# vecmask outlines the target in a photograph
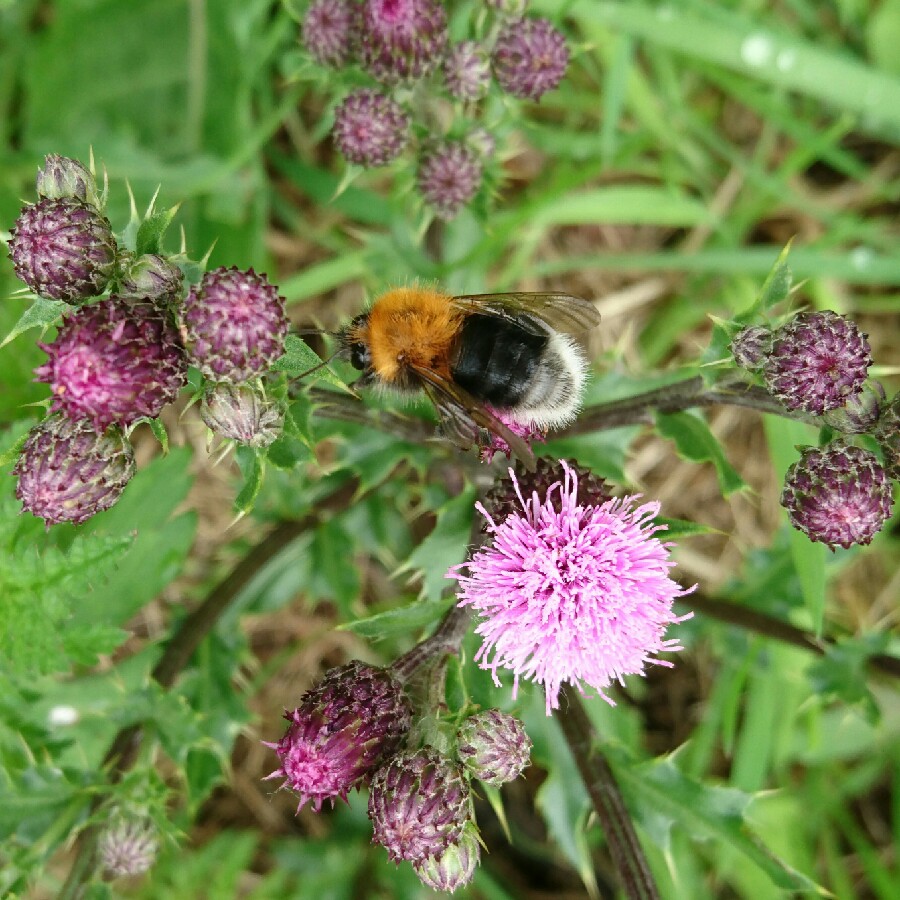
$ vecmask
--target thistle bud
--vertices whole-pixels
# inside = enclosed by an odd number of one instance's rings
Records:
[[[477,829],[474,823],[470,820],[457,840],[449,844],[439,856],[428,857],[424,861],[414,864],[414,870],[423,884],[433,890],[452,894],[456,889],[469,883],[473,877],[480,859],[480,846]]]
[[[24,509],[45,520],[48,525],[68,522],[77,525],[115,504],[135,472],[135,461],[132,446],[119,428],[114,426],[98,432],[87,420],[73,421],[60,413],[48,417],[30,431],[13,471],[18,478],[16,497],[22,501]]]
[[[831,427],[846,434],[861,434],[870,431],[878,420],[886,396],[883,386],[878,382],[866,382],[859,392],[849,397],[845,405],[824,413],[824,422]]]
[[[283,299],[278,293],[277,287],[269,282],[265,275],[258,275],[251,269],[247,271],[222,267],[205,273],[199,284],[192,287],[182,309],[183,332],[190,362],[199,368],[205,377],[215,382],[243,383],[264,374],[283,353],[288,324]]]
[[[402,153],[407,143],[410,122],[409,118],[395,101],[378,91],[368,88],[360,88],[350,93],[336,109],[332,135],[338,150],[349,162],[367,167],[385,166]]]
[[[203,398],[200,409],[200,415],[205,424],[216,434],[224,438],[256,448],[264,448],[274,442],[281,432],[285,416],[278,403],[265,397],[261,392],[247,385],[233,385],[221,383],[212,385]]]
[[[879,443],[883,452],[885,470],[888,477],[900,480],[900,393],[897,393],[883,409],[874,431],[874,436]]]
[[[23,209],[13,228],[9,248],[16,276],[39,296],[74,304],[103,293],[115,270],[117,248],[109,221],[92,205],[75,199],[56,199],[43,199]]]
[[[391,860],[397,862],[404,860],[420,863],[431,857],[439,857],[460,838],[470,814],[469,788],[460,765],[431,747],[425,747],[415,752],[402,753],[394,757],[375,773],[372,779],[369,797],[368,814],[373,826],[373,842],[383,844]]]
[[[445,82],[448,90],[453,97],[465,101],[473,101],[482,98],[488,91],[491,77],[489,55],[476,41],[463,41],[452,46],[448,52],[443,64]]]
[[[309,800],[317,812],[325,800],[345,799],[352,788],[359,787],[385,759],[398,750],[411,724],[411,706],[400,684],[388,670],[353,661],[347,665],[329,670],[318,684],[304,694],[297,709],[284,715],[290,724],[283,738],[277,743],[264,742],[279,755],[281,766],[267,777],[285,777],[284,786],[299,794],[298,812]]]
[[[460,142],[449,141],[437,145],[425,153],[420,160],[417,175],[417,183],[420,193],[439,219],[448,220],[454,218],[465,204],[473,198],[481,185],[483,170],[481,159],[471,148]]]
[[[781,499],[793,526],[807,535],[811,541],[826,543],[833,551],[837,545],[847,549],[854,544],[868,544],[889,518],[893,502],[890,481],[873,453],[838,440],[823,448],[806,447],[801,450],[801,458],[788,469]]]
[[[755,371],[762,367],[766,358],[772,347],[772,331],[764,326],[751,325],[743,328],[736,333],[730,345],[730,349],[736,365],[749,371]]]
[[[35,370],[36,380],[50,384],[54,397],[52,409],[62,411],[71,419],[87,418],[99,431],[114,423],[128,425],[142,417],[156,417],[165,405],[173,401],[186,381],[187,364],[178,333],[165,311],[152,303],[128,301],[114,295],[94,304],[77,309],[64,319],[53,343],[38,345],[48,353],[48,361]]]
[[[502,89],[507,93],[523,99],[539,100],[542,95],[558,86],[565,74],[570,58],[565,38],[548,20],[541,18],[527,18],[505,25],[497,37],[492,56],[492,63],[495,75]]]
[[[832,311],[799,314],[774,332],[772,348],[762,367],[762,373],[768,389],[788,410],[800,410],[816,415],[844,406],[850,398],[859,393],[867,377],[867,372],[872,360],[869,343],[853,321]]]
[[[502,16],[508,19],[514,20],[519,19],[524,15],[527,4],[527,0],[484,0],[486,6],[490,7]]]
[[[123,275],[119,280],[119,295],[123,297],[146,298],[154,300],[166,300],[173,301],[181,298],[184,276],[180,268],[159,254],[144,254],[129,261]]]
[[[60,199],[69,199],[83,202],[100,210],[103,204],[98,193],[94,175],[78,160],[54,154],[50,154],[45,157],[44,165],[38,170],[36,181],[37,192],[40,198],[53,200]]]
[[[351,58],[351,29],[353,14],[353,8],[347,0],[316,0],[310,6],[303,21],[302,28],[302,38],[304,46],[321,65],[339,68]]]
[[[461,725],[457,733],[458,757],[474,778],[497,787],[520,776],[529,763],[532,743],[525,732],[522,722],[513,716],[496,709],[488,709],[467,718]]]
[[[483,163],[490,159],[494,154],[496,150],[496,141],[494,137],[488,129],[481,127],[475,127],[465,137],[465,142],[466,146],[473,150]]]
[[[98,840],[98,852],[100,861],[108,874],[113,877],[134,876],[146,872],[153,864],[157,855],[158,845],[152,823],[147,820],[123,818],[117,818],[101,834]]]

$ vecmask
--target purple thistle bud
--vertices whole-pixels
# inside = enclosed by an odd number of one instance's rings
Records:
[[[780,502],[787,510],[792,525],[807,535],[811,541],[826,543],[833,551],[837,545],[847,549],[854,544],[868,544],[890,517],[893,501],[890,482],[885,471],[873,453],[838,440],[823,448],[806,447],[801,450],[801,458],[788,469]]]
[[[283,298],[279,296],[277,287],[269,282],[265,275],[257,275],[253,270],[241,271],[235,267],[221,268],[205,273],[199,284],[192,287],[182,309],[183,332],[189,359],[211,381],[241,383],[264,374],[283,353],[288,324]]]
[[[826,412],[823,417],[825,423],[831,427],[846,434],[860,434],[869,432],[875,425],[879,418],[886,397],[885,390],[879,381],[865,383],[859,392],[849,397],[845,405]]]
[[[463,41],[452,46],[448,52],[443,64],[445,83],[451,95],[460,100],[473,101],[485,96],[489,88],[491,75],[489,55],[476,41]]]
[[[749,371],[755,371],[761,368],[772,347],[773,338],[772,331],[764,326],[751,325],[743,328],[736,333],[730,344],[730,349],[736,364],[740,367]]]
[[[504,91],[519,98],[537,100],[545,93],[557,87],[564,76],[568,65],[569,54],[565,38],[548,20],[541,18],[528,18],[505,25],[497,37],[492,56],[492,62],[496,78]]]
[[[87,418],[99,431],[114,423],[128,425],[142,417],[155,418],[165,405],[173,401],[186,381],[187,364],[178,333],[165,311],[150,301],[130,301],[113,295],[94,304],[77,309],[64,319],[53,343],[38,345],[50,356],[46,363],[35,369],[36,381],[49,383],[54,396],[52,409],[61,411],[71,419]]]
[[[468,717],[461,725],[457,733],[458,757],[474,778],[497,787],[520,776],[529,763],[532,744],[524,729],[522,722],[513,716],[496,709],[488,709]]]
[[[116,261],[116,244],[109,221],[93,205],[73,199],[42,199],[22,210],[13,228],[9,248],[16,276],[39,296],[74,304],[102,293],[114,273]]]
[[[119,279],[118,292],[120,296],[132,298],[146,298],[156,300],[177,300],[181,298],[184,281],[184,275],[180,268],[161,255],[155,254],[145,254],[129,261],[123,275]]]
[[[102,206],[93,174],[78,160],[54,154],[50,154],[45,157],[44,165],[38,170],[36,181],[37,194],[43,199],[70,199],[80,201],[92,206],[99,210]]]
[[[451,893],[469,883],[473,877],[480,859],[480,845],[477,828],[470,819],[457,840],[449,844],[440,856],[431,856],[421,862],[413,864],[414,870],[424,885],[436,891]]]
[[[132,446],[119,428],[114,426],[98,433],[86,420],[73,421],[60,413],[48,417],[30,431],[13,471],[18,477],[16,496],[23,504],[24,509],[45,520],[48,525],[69,522],[77,525],[115,504],[135,472],[135,461]]]
[[[874,436],[878,442],[883,452],[885,470],[888,477],[900,480],[900,392],[892,398],[891,402],[884,407],[874,430]]]
[[[439,0],[363,0],[354,28],[358,56],[363,68],[378,81],[388,84],[416,81],[431,73],[440,63],[446,50],[448,35],[446,12]]]
[[[282,765],[267,778],[284,777],[283,785],[299,794],[298,812],[310,800],[317,812],[325,800],[345,799],[352,788],[359,787],[384,760],[396,752],[404,739],[411,723],[411,706],[399,682],[388,670],[353,661],[346,665],[329,670],[318,684],[304,694],[297,709],[284,715],[290,724],[283,738],[277,743],[263,742],[278,754]]]
[[[432,857],[440,857],[450,845],[458,841],[470,816],[469,788],[460,765],[431,747],[425,747],[415,752],[406,752],[395,756],[373,775],[369,795],[368,814],[373,826],[373,842],[383,844],[391,861],[407,860],[417,863]]]
[[[401,154],[408,142],[409,118],[395,101],[376,90],[369,88],[360,88],[350,93],[336,109],[332,136],[339,151],[349,162],[368,167],[385,166]]]
[[[772,350],[764,362],[762,373],[768,390],[789,410],[801,410],[816,416],[840,407],[861,390],[872,362],[869,343],[853,321],[832,311],[799,314],[774,332]]]
[[[98,840],[98,852],[100,861],[109,875],[115,877],[140,875],[150,869],[156,858],[158,846],[153,825],[149,820],[126,819],[121,818],[109,825],[101,834]]]
[[[485,5],[491,8],[506,18],[511,19],[518,19],[523,16],[527,5],[527,0],[484,0]]]
[[[652,522],[661,509],[658,501],[637,506],[637,497],[615,498],[597,505],[579,503],[579,480],[576,470],[561,460],[562,473],[544,495],[523,493],[512,470],[521,510],[508,514],[502,522],[494,520],[480,502],[475,506],[487,520],[492,541],[474,554],[469,563],[451,568],[446,575],[459,581],[459,606],[472,606],[482,618],[475,631],[484,638],[475,658],[499,685],[497,670],[502,667],[514,672],[514,697],[521,677],[544,684],[547,713],[558,706],[558,695],[563,683],[588,683],[611,705],[604,688],[628,674],[643,674],[647,662],[671,666],[653,655],[682,649],[677,639],[663,639],[668,626],[691,616],[676,617],[671,610],[675,599],[688,593],[668,576],[670,546],[652,535],[665,528]]]
[[[418,190],[439,219],[448,220],[454,218],[463,206],[473,198],[481,185],[483,170],[482,162],[474,151],[461,142],[443,142],[428,151],[420,159],[417,175]]]
[[[277,439],[280,434],[284,421],[283,411],[278,403],[265,397],[263,393],[248,385],[233,385],[223,383],[212,385],[204,395],[200,409],[200,415],[205,424],[216,434],[227,439],[258,448],[267,447]]]
[[[344,65],[351,57],[351,50],[353,7],[347,0],[315,0],[308,9],[302,25],[302,38],[304,46],[320,65],[338,68]]]
[[[465,143],[467,147],[471,148],[482,162],[485,162],[493,156],[496,150],[496,140],[489,130],[483,127],[475,127],[465,136]]]

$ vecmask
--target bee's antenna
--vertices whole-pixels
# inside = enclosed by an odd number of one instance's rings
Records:
[[[329,365],[341,351],[342,348],[337,349],[329,357],[313,367],[294,377],[299,380]]]

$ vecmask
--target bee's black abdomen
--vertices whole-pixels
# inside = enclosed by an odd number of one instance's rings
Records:
[[[504,319],[474,314],[466,318],[459,337],[457,356],[451,367],[451,374],[454,380],[478,399],[500,408],[514,407],[522,400],[549,339],[547,334],[533,334]]]

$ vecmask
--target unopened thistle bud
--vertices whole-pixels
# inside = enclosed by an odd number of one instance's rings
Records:
[[[353,17],[353,7],[348,0],[315,0],[308,9],[302,25],[302,40],[305,47],[320,65],[340,68],[351,58],[351,29]]]
[[[146,872],[153,864],[157,854],[158,846],[153,825],[149,820],[120,818],[108,826],[101,834],[98,841],[98,852],[100,861],[108,874],[113,877],[134,876]]]
[[[174,301],[180,299],[184,282],[184,275],[179,267],[159,254],[145,254],[129,261],[125,270],[119,281],[119,295],[124,297],[143,298]]]
[[[427,151],[420,160],[417,175],[417,183],[420,193],[439,219],[450,220],[475,196],[481,184],[483,172],[482,161],[471,148],[460,142],[449,141],[440,144]]]
[[[489,55],[476,41],[463,41],[452,46],[448,52],[443,64],[445,82],[448,90],[453,97],[465,101],[475,101],[486,95],[489,87],[491,76]]]
[[[457,733],[458,757],[474,778],[497,787],[520,776],[529,763],[532,743],[525,732],[522,722],[513,716],[496,709],[488,709],[468,717],[461,725]]]
[[[186,381],[187,363],[179,335],[165,310],[151,302],[127,300],[113,295],[94,304],[77,309],[64,319],[53,343],[39,345],[49,356],[48,361],[35,370],[36,380],[50,384],[54,397],[52,408],[74,419],[87,418],[99,431],[114,423],[128,425],[142,417],[156,418],[165,405],[173,401]]]
[[[773,338],[771,330],[763,326],[749,325],[737,332],[730,344],[730,349],[736,364],[740,367],[749,371],[755,371],[761,368],[768,354],[771,350]]]
[[[90,170],[77,160],[55,154],[50,154],[45,157],[44,165],[38,170],[36,181],[37,194],[43,199],[68,199],[80,201],[101,210],[102,202],[97,190],[96,181]]]
[[[23,209],[13,228],[9,249],[16,276],[39,296],[75,304],[103,293],[115,270],[117,248],[109,221],[93,206],[80,200],[62,198],[58,199],[43,199]]]
[[[788,469],[781,500],[794,527],[803,532],[813,541],[825,543],[833,550],[837,546],[848,548],[855,544],[868,544],[889,518],[893,502],[890,481],[873,453],[838,440],[823,448],[806,447],[801,450],[801,458]]]
[[[475,127],[465,137],[465,142],[466,146],[472,149],[483,163],[490,159],[494,154],[496,150],[496,139],[487,128],[481,127]]]
[[[900,393],[897,393],[883,409],[878,422],[874,430],[874,436],[879,443],[883,452],[884,462],[884,467],[888,477],[900,480]]]
[[[336,109],[332,135],[338,150],[349,162],[369,168],[386,165],[399,156],[407,145],[410,119],[395,101],[376,90],[369,88],[360,88],[350,93]]]
[[[433,856],[414,864],[414,870],[424,885],[436,891],[451,893],[469,883],[473,877],[480,859],[480,845],[477,828],[471,819],[466,825],[458,839],[450,844],[439,856]]]
[[[882,406],[886,398],[884,388],[878,381],[865,383],[859,392],[849,397],[845,405],[826,412],[823,417],[826,424],[833,428],[846,434],[861,434],[869,432],[875,425],[879,418]]]
[[[374,774],[370,789],[368,814],[373,826],[373,842],[383,844],[391,861],[407,860],[417,863],[432,857],[440,857],[450,845],[458,841],[469,818],[470,810],[469,788],[460,765],[431,747],[425,747],[419,750],[396,755]]]
[[[134,451],[119,427],[113,426],[100,432],[85,420],[73,421],[60,413],[48,417],[32,429],[25,442],[13,471],[18,478],[16,497],[22,501],[24,509],[45,520],[48,525],[69,522],[77,525],[115,504],[135,472]]]
[[[256,448],[264,448],[274,442],[281,432],[284,420],[283,411],[276,401],[266,398],[262,392],[248,385],[233,385],[221,383],[212,385],[204,395],[200,409],[200,415],[205,424],[216,434],[224,438]]]
[[[565,38],[548,20],[541,18],[528,18],[506,24],[497,37],[492,56],[492,63],[495,75],[502,89],[513,96],[537,101],[547,92],[557,87],[564,76],[568,65],[569,54]]]
[[[869,343],[853,321],[832,311],[799,314],[773,333],[772,348],[763,365],[762,374],[769,391],[789,410],[801,410],[817,416],[842,406],[862,389],[872,360]]]
[[[309,800],[317,812],[325,800],[346,799],[348,792],[364,783],[376,768],[397,751],[405,737],[411,722],[411,706],[400,684],[388,670],[354,661],[346,665],[329,670],[318,684],[304,694],[297,709],[284,715],[290,724],[283,738],[277,743],[264,742],[277,752],[281,765],[268,778],[284,777],[284,786],[299,794],[298,812]]]
[[[251,269],[247,271],[222,267],[205,273],[200,283],[192,287],[181,311],[183,332],[189,360],[208,379],[215,382],[243,383],[266,373],[283,352],[288,325],[283,297],[279,296],[277,287],[269,282],[265,275],[258,275]]]
[[[523,17],[527,4],[527,0],[484,0],[485,5],[493,9],[505,18],[514,20]]]

